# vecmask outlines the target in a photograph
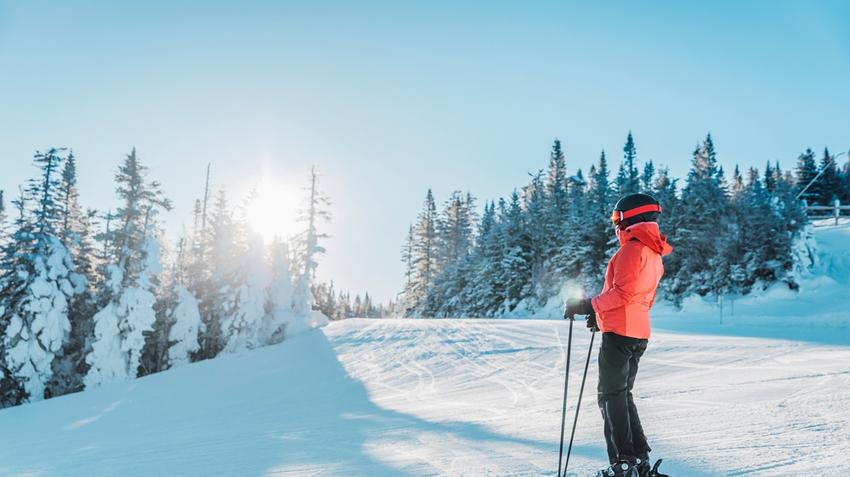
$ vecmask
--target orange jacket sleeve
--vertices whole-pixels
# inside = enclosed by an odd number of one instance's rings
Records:
[[[592,299],[592,306],[597,313],[601,313],[624,306],[632,302],[636,294],[637,285],[640,279],[641,272],[644,267],[642,250],[644,247],[637,244],[627,244],[620,251],[612,270],[613,278],[611,288]]]

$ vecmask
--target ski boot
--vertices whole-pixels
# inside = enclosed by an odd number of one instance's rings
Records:
[[[639,470],[638,471],[639,466],[642,461],[638,458],[632,459],[625,459],[613,464],[606,469],[598,471],[595,477],[640,477]]]
[[[658,469],[662,461],[662,459],[657,460],[653,466],[650,466],[650,461],[648,453],[644,453],[639,456],[639,463],[637,464],[638,474],[639,477],[669,477],[668,475],[660,473]]]
[[[651,468],[648,453],[642,453],[639,457],[639,462],[637,466],[638,474],[639,477],[650,477]]]

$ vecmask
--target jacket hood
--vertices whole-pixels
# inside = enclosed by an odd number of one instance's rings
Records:
[[[671,245],[667,243],[666,236],[662,234],[656,222],[641,222],[630,226],[618,233],[618,237],[622,246],[631,240],[636,239],[660,255],[665,256],[671,253],[673,249]]]

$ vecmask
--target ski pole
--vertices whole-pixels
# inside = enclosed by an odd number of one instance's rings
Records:
[[[567,470],[571,453],[571,449],[573,444],[577,421],[579,414],[580,406],[584,388],[593,347],[593,343],[596,331],[593,331],[592,333],[587,357],[578,399],[576,406],[576,411],[573,425],[569,442],[564,471],[564,477],[566,474],[566,470]]]
[[[563,459],[564,434],[565,428],[565,420],[567,401],[567,396],[569,376],[570,359],[571,351],[571,346],[573,327],[574,318],[570,318],[568,337],[568,342],[566,360],[566,370],[565,374],[562,413],[559,451],[558,466],[558,472],[557,476],[561,477],[561,467]]]

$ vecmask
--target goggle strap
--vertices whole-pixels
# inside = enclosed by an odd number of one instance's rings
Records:
[[[625,211],[620,211],[620,221],[645,213],[650,212],[657,212],[661,214],[662,210],[659,204],[649,204],[647,205],[641,206]]]

